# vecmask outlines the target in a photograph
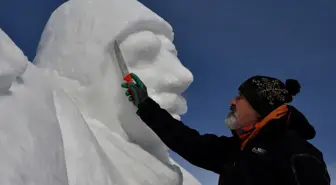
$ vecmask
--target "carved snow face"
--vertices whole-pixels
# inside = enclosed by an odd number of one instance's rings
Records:
[[[149,95],[151,97],[164,108],[170,112],[175,118],[180,119],[179,115],[186,113],[187,108],[185,99],[180,94],[185,91],[193,80],[192,74],[188,69],[183,66],[177,56],[177,52],[173,43],[163,35],[156,35],[149,31],[143,31],[131,35],[124,40],[120,46],[130,71],[138,75],[147,86]]]
[[[34,62],[38,67],[56,70],[61,76],[78,81],[80,85],[86,88],[71,86],[65,88],[78,89],[85,89],[85,93],[79,93],[75,90],[69,90],[76,102],[80,102],[82,109],[91,117],[105,123],[116,119],[113,112],[119,112],[115,108],[126,102],[117,102],[125,95],[120,95],[122,82],[119,69],[114,58],[110,56],[109,44],[120,34],[128,37],[124,39],[120,46],[131,72],[136,73],[146,84],[150,96],[177,118],[186,111],[186,102],[180,95],[189,85],[192,81],[193,77],[189,70],[184,67],[177,57],[175,47],[171,40],[173,35],[170,25],[148,9],[136,1],[114,0],[105,0],[103,1],[69,1],[55,11],[48,22],[43,34],[38,52]],[[128,12],[129,6],[133,7],[132,12]],[[141,31],[148,28],[152,31]]]

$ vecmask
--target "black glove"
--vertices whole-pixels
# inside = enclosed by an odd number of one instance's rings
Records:
[[[147,89],[143,82],[142,82],[138,76],[133,73],[130,73],[131,76],[134,81],[135,82],[127,83],[122,83],[121,86],[128,89],[125,93],[125,95],[129,97],[129,101],[133,102],[133,103],[137,108],[139,104],[145,101],[148,97]]]

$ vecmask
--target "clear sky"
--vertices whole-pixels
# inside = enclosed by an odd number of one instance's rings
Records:
[[[202,133],[214,133],[220,135],[230,135],[224,124],[224,119],[229,109],[229,100],[236,95],[237,88],[241,82],[252,75],[270,75],[281,79],[292,78],[298,79],[302,86],[301,92],[292,103],[303,112],[315,127],[317,131],[317,137],[311,142],[323,151],[328,165],[336,171],[336,138],[335,134],[336,124],[334,120],[336,99],[336,75],[334,71],[336,67],[336,0],[330,0],[257,0],[253,1],[247,0],[139,0],[172,24],[175,34],[175,43],[178,49],[180,58],[185,66],[193,72],[195,80],[186,93],[189,107],[189,111],[182,119],[189,126],[198,130]],[[42,30],[52,11],[64,1],[60,0],[10,0],[0,4],[0,27],[12,38],[32,61]],[[205,185],[217,185],[217,175],[192,166],[173,153],[174,158],[185,167]]]

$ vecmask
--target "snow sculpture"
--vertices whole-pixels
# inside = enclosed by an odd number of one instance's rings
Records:
[[[21,50],[16,47],[16,46],[6,34],[0,29],[0,50],[3,55],[0,55],[0,92],[1,94],[8,93],[11,86],[13,82],[17,76],[21,76],[26,69],[28,65],[27,59],[23,54]]]
[[[47,184],[56,185],[66,185],[68,182],[65,163],[62,137],[55,111],[52,91],[45,80],[41,71],[28,61],[22,52],[0,28],[0,84],[1,88],[0,101],[0,115],[1,119],[0,126],[0,184],[5,185],[43,185]]]
[[[136,115],[134,106],[128,102],[120,85],[122,81],[119,69],[113,55],[111,46],[115,38],[119,40],[130,70],[141,77],[148,87],[149,95],[177,118],[186,111],[186,103],[180,94],[192,83],[193,75],[178,60],[173,42],[173,34],[171,26],[157,15],[135,0],[71,0],[59,7],[52,15],[44,31],[35,60],[35,65],[27,64],[27,60],[13,42],[9,43],[19,52],[4,54],[6,60],[0,60],[0,77],[5,80],[0,83],[2,101],[0,106],[7,115],[1,115],[13,128],[0,128],[0,136],[15,139],[10,142],[0,143],[1,151],[8,151],[12,148],[16,155],[10,152],[0,154],[1,159],[10,158],[6,165],[0,167],[0,184],[26,184],[41,185],[50,184],[89,185],[93,184],[110,185],[114,184],[123,185],[196,185],[200,183],[186,171],[180,167],[169,157],[167,148],[160,140]],[[16,135],[10,134],[12,129],[23,136],[25,140],[15,140]],[[5,109],[12,101],[17,103],[17,107]],[[9,176],[5,167],[12,165]],[[22,163],[21,159],[27,159],[28,164]],[[1,43],[9,37],[0,38]],[[28,96],[30,100],[20,102]],[[12,112],[19,113],[14,117]],[[1,132],[9,131],[7,135]]]
[[[123,90],[119,88],[121,80],[120,72],[113,55],[112,43],[117,38],[121,43],[121,48],[128,63],[130,71],[137,73],[144,81],[148,87],[150,95],[165,108],[169,109],[175,117],[186,111],[186,105],[184,100],[180,95],[192,81],[192,74],[180,62],[176,56],[176,50],[172,43],[173,33],[170,25],[157,15],[135,0],[99,0],[95,1],[73,0],[64,4],[53,13],[44,31],[40,44],[40,49],[34,62],[37,66],[50,69],[55,69],[62,76],[78,81],[81,86],[86,88],[86,94],[82,98],[76,90],[72,97],[87,117],[98,120],[114,132],[139,145],[164,162],[168,162],[167,150],[158,138],[135,114],[135,109],[123,96]]]

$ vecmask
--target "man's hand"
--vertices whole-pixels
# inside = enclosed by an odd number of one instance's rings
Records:
[[[143,82],[142,82],[138,76],[133,73],[132,73],[130,74],[135,83],[123,83],[120,85],[124,88],[128,89],[125,93],[126,96],[128,96],[129,101],[133,102],[133,103],[137,108],[139,104],[145,101],[148,97],[147,89]]]

